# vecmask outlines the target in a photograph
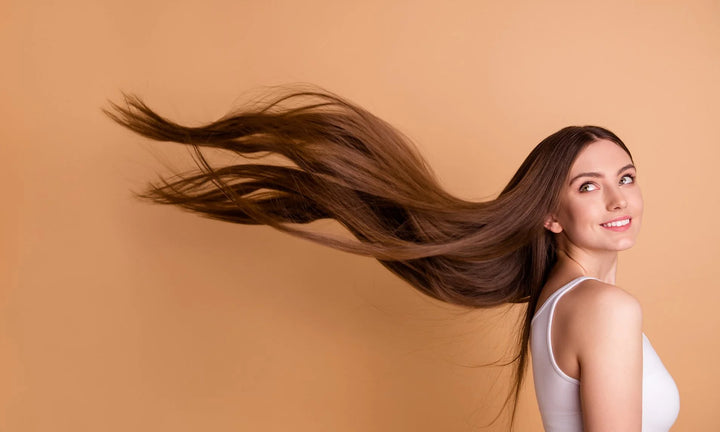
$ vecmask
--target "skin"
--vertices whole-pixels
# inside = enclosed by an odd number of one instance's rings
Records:
[[[552,349],[558,365],[563,372],[580,381],[580,394],[585,432],[607,432],[641,431],[642,415],[642,309],[636,298],[615,284],[618,252],[634,246],[640,228],[643,206],[641,191],[636,179],[632,179],[636,173],[629,156],[621,147],[611,141],[600,140],[590,144],[579,154],[572,167],[562,193],[560,209],[546,218],[545,228],[556,234],[559,248],[558,259],[539,298],[538,309],[553,292],[580,276],[590,276],[600,279],[583,281],[561,297],[557,304],[552,323]],[[629,230],[618,232],[604,228],[600,224],[623,216],[629,216],[631,220]],[[583,176],[569,184],[571,179],[582,173],[597,173],[593,176]]]

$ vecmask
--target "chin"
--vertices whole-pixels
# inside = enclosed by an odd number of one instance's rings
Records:
[[[633,247],[636,243],[635,239],[627,239],[620,242],[617,246],[617,251],[622,251],[627,250]]]

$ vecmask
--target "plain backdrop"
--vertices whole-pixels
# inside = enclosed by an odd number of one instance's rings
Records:
[[[484,429],[498,412],[509,383],[509,367],[478,365],[511,357],[513,327],[523,306],[468,311],[425,298],[371,259],[339,252],[263,228],[210,221],[176,209],[138,202],[131,195],[159,173],[190,166],[190,154],[179,145],[151,143],[115,125],[99,111],[124,91],[141,95],[150,106],[174,120],[195,125],[217,119],[270,86],[300,82],[316,84],[349,98],[399,128],[415,142],[445,187],[460,197],[477,200],[494,198],[537,142],[566,125],[598,124],[616,132],[633,152],[645,200],[645,218],[637,246],[621,254],[617,282],[643,302],[644,330],[680,389],[681,409],[673,431],[720,431],[718,354],[720,253],[719,200],[720,1],[360,1],[77,1],[0,1],[0,150],[2,198],[0,232],[0,425],[2,431],[507,431],[507,415]],[[529,368],[519,404],[517,431],[542,430]]]

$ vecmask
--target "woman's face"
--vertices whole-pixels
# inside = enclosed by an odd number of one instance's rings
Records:
[[[640,188],[636,181],[636,170],[631,161],[630,157],[620,146],[609,140],[598,140],[585,147],[575,160],[561,192],[559,211],[548,218],[545,227],[555,233],[564,236],[563,240],[577,247],[590,251],[618,251],[628,249],[634,245],[640,228],[643,209],[643,201]]]

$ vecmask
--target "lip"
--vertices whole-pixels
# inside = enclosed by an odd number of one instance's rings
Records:
[[[622,226],[610,227],[603,226],[602,224],[600,226],[605,229],[613,231],[620,232],[628,230],[632,224],[632,217],[628,216],[622,216],[602,223],[605,224],[623,220],[630,220],[628,224]]]

